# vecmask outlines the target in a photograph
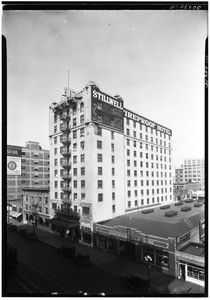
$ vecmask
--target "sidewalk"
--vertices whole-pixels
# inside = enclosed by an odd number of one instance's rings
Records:
[[[96,267],[100,268],[109,273],[117,277],[130,274],[137,273],[142,273],[147,274],[147,267],[145,264],[137,263],[127,258],[123,258],[111,253],[104,250],[93,248],[89,246],[72,241],[61,237],[55,234],[49,232],[48,229],[43,226],[38,225],[38,228],[35,229],[38,239],[42,242],[48,245],[56,248],[62,245],[69,246],[75,246],[76,250],[76,253],[89,254],[91,260]],[[153,290],[160,294],[184,294],[204,294],[204,288],[198,285],[180,280],[163,273],[159,270],[155,268],[150,268],[151,281],[151,285]],[[23,224],[15,220],[10,220],[10,222],[24,229],[25,227],[29,231],[33,230],[31,224]]]

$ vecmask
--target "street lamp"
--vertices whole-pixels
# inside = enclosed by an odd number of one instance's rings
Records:
[[[148,277],[150,277],[150,270],[149,272],[150,268],[150,262],[152,262],[153,261],[150,255],[148,255],[144,257],[144,258],[147,263],[148,267]]]

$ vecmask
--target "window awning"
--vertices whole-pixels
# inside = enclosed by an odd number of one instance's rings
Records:
[[[22,215],[22,213],[19,213],[13,217],[17,218]]]

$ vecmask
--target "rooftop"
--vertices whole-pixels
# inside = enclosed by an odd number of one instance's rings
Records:
[[[168,205],[163,206],[152,209],[150,213],[145,213],[145,210],[147,209],[136,212],[116,217],[117,218],[97,223],[99,224],[112,227],[122,226],[125,227],[133,228],[146,234],[157,236],[165,238],[171,237],[174,238],[179,237],[188,232],[199,225],[200,220],[204,219],[204,204],[199,207],[194,207],[195,201],[194,201],[190,203],[182,203],[184,204],[176,207],[175,203]],[[164,216],[168,212],[174,212],[168,215],[170,216]],[[184,207],[189,209],[181,211]],[[162,209],[167,206],[169,208]]]
[[[196,243],[191,243],[187,245],[181,249],[179,251],[192,255],[203,257],[205,257],[205,249],[204,245]]]

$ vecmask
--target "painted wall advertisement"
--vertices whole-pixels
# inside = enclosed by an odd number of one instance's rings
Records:
[[[123,105],[123,101],[107,95],[107,94],[103,93],[97,89],[93,88],[92,89],[92,121],[106,125],[114,129],[119,130],[123,132],[124,128],[124,120]]]
[[[15,146],[9,146],[8,144],[7,149],[7,175],[21,175],[21,157],[22,151],[21,147]]]

